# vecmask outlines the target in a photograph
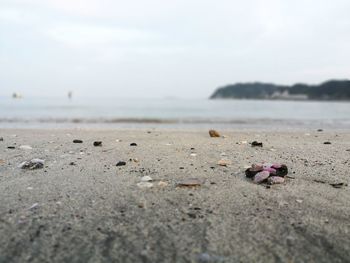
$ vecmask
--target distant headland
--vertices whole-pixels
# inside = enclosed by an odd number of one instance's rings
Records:
[[[210,97],[210,99],[258,99],[281,100],[350,100],[350,80],[330,80],[318,85],[299,84],[295,84],[291,86],[257,82],[249,83],[240,83],[228,85],[218,88]]]

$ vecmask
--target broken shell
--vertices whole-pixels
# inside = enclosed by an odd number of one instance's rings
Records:
[[[257,184],[261,183],[267,179],[269,177],[270,173],[267,171],[262,171],[258,173],[254,176],[254,183],[258,183]]]
[[[277,184],[281,184],[285,182],[285,179],[283,177],[277,176],[272,176],[268,178],[268,184],[272,184],[270,185]]]

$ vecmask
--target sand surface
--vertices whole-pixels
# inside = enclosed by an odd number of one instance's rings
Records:
[[[310,131],[302,132],[254,132],[224,131],[225,138],[210,138],[207,131],[114,130],[18,130],[2,129],[0,135],[3,139],[0,143],[0,262],[350,262],[350,186],[335,188],[330,183],[350,183],[350,134],[345,132]],[[287,165],[291,176],[283,185],[274,185],[270,188],[254,184],[244,176],[245,167],[254,162],[282,162]],[[20,163],[33,158],[45,159],[45,168],[34,170],[24,170],[17,167]],[[197,178],[203,182],[201,186],[194,188],[176,188],[177,183],[186,178]],[[153,188],[140,188],[138,184],[143,176],[150,176],[153,180]],[[263,148],[251,147],[248,142],[255,140],[265,143]],[[216,165],[221,158],[232,162],[226,167]],[[103,142],[102,148],[92,146],[97,139]],[[126,166],[115,166],[118,161],[126,161]],[[73,143],[74,138],[83,140],[82,144]]]

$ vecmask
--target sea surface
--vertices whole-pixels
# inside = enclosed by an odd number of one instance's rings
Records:
[[[219,100],[197,99],[167,99],[103,98],[39,98],[29,97],[18,99],[0,97],[0,128],[60,128],[83,127],[112,128],[116,127],[129,128],[149,127],[180,128],[230,128],[234,129],[239,128],[285,129],[311,128],[350,129],[350,102],[286,101],[254,100]]]

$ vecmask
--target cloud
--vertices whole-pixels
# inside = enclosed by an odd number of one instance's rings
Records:
[[[137,43],[146,43],[155,39],[155,35],[152,33],[140,30],[135,29],[131,29],[110,27],[99,26],[93,25],[86,25],[68,24],[66,25],[62,25],[51,28],[47,31],[47,35],[54,40],[59,42],[67,46],[75,48],[88,47],[98,46],[105,45],[123,45]]]

